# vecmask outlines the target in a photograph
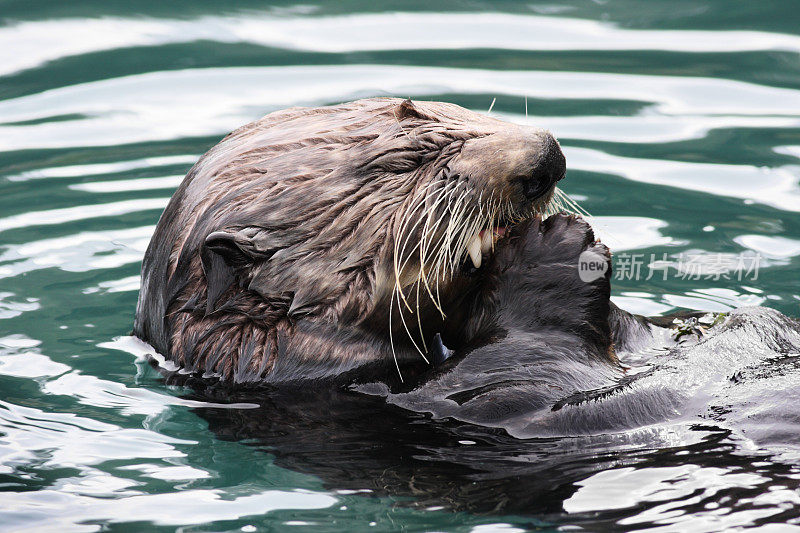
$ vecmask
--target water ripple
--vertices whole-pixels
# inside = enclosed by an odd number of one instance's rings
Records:
[[[84,205],[66,208],[38,211],[31,211],[8,217],[0,218],[0,232],[12,229],[43,225],[52,225],[85,220],[95,218],[123,215],[129,213],[147,210],[162,210],[170,198],[150,198],[144,199],[126,200],[103,204]]]
[[[612,23],[561,17],[491,13],[401,13],[366,14],[326,17],[280,17],[250,13],[241,16],[213,17],[207,16],[189,20],[138,18],[67,18],[49,21],[21,22],[0,29],[0,64],[5,74],[35,67],[60,58],[111,49],[206,41],[229,43],[250,43],[263,46],[330,53],[388,50],[490,48],[494,49],[539,51],[544,50],[652,50],[682,52],[800,51],[800,37],[787,34],[752,31],[644,30],[620,28]]]
[[[0,101],[0,115],[16,121],[25,121],[53,115],[79,114],[88,118],[74,120],[0,127],[0,145],[6,150],[100,146],[225,133],[269,111],[294,105],[320,104],[345,100],[369,94],[412,94],[428,96],[450,93],[523,96],[557,100],[574,99],[590,100],[625,99],[649,103],[655,112],[665,115],[728,116],[772,116],[790,118],[794,120],[772,123],[774,127],[796,126],[800,111],[800,91],[719,79],[574,72],[517,71],[366,65],[216,68],[156,72],[94,82],[46,91],[40,94]],[[165,94],[180,94],[181,98],[165,104]]]

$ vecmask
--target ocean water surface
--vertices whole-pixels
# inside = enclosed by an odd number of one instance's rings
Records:
[[[337,413],[324,412],[325,398],[297,398],[298,412],[230,398],[198,398],[187,389],[166,386],[142,359],[148,348],[130,338],[142,257],[161,210],[193,162],[232,129],[272,111],[295,105],[322,105],[379,95],[445,100],[512,121],[551,129],[561,141],[570,169],[562,187],[591,213],[598,233],[615,254],[613,300],[633,313],[662,314],[678,309],[722,310],[761,304],[800,317],[800,9],[780,0],[740,3],[711,0],[642,3],[630,0],[539,2],[279,2],[68,2],[4,0],[0,10],[0,531],[35,531],[518,531],[541,529],[704,531],[800,523],[800,455],[792,450],[760,450],[742,436],[709,423],[649,427],[632,437],[599,436],[589,445],[565,439],[521,442],[496,433],[400,413],[374,420],[369,402],[342,403]],[[265,436],[258,423],[279,418],[287,423]]]

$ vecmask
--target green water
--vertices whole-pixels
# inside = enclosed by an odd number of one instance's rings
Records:
[[[0,530],[360,531],[405,530],[490,531],[568,525],[595,515],[604,527],[668,526],[688,512],[711,529],[752,525],[757,518],[713,494],[752,483],[711,467],[648,467],[609,470],[593,499],[585,495],[593,480],[580,481],[581,506],[566,498],[557,510],[478,514],[414,505],[414,497],[369,489],[354,494],[315,476],[276,465],[272,454],[213,434],[180,388],[168,388],[134,356],[143,352],[129,337],[137,295],[140,260],[162,207],[195,159],[232,129],[276,109],[294,105],[324,105],[366,96],[393,95],[453,102],[494,115],[551,129],[561,141],[570,167],[563,188],[594,216],[593,224],[617,257],[613,294],[618,304],[635,312],[659,314],[678,308],[721,310],[758,303],[800,316],[800,9],[790,2],[673,1],[669,2],[371,2],[303,3],[221,2],[1,1],[0,6],[0,492]],[[758,507],[760,523],[791,519],[776,502]],[[596,494],[632,490],[625,513]],[[698,494],[717,507],[684,508]],[[682,482],[693,489],[678,494],[662,492]],[[640,273],[619,266],[641,263]]]

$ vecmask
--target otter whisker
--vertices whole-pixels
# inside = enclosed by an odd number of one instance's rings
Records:
[[[455,192],[456,193],[460,184],[456,184],[441,200],[447,200],[445,213],[449,212],[449,216],[447,219],[447,225],[443,228],[438,224],[426,227],[426,245],[423,251],[423,263],[430,266],[430,270],[437,280],[442,277],[443,271],[441,267],[442,258],[450,255],[449,249],[452,247],[452,237],[454,225],[460,218],[460,214],[463,210],[465,206],[464,200],[468,192],[463,190],[454,203],[452,199]],[[429,262],[429,251],[431,248],[427,243],[431,236],[437,232],[441,233],[438,240],[433,247],[435,251],[433,261]],[[424,271],[420,279],[425,283],[430,296],[434,299],[428,280],[428,273]],[[431,211],[431,216],[436,215],[435,211]],[[438,305],[440,299],[435,298]]]
[[[418,346],[411,333],[403,314],[402,308],[399,308],[400,317],[407,334],[417,350],[428,364],[424,351],[427,351],[427,346],[425,341],[419,309],[420,301],[420,278],[425,280],[426,249],[428,245],[428,227],[437,206],[451,194],[452,190],[444,194],[440,194],[433,204],[428,206],[406,235],[401,249],[395,255],[395,266],[396,272],[395,293],[404,300],[407,308],[413,313],[402,290],[402,286],[400,282],[400,275],[405,269],[406,264],[412,257],[414,250],[420,248],[420,269],[416,283],[416,305],[417,323],[420,333],[420,337],[423,349]],[[410,238],[423,218],[426,222],[421,234],[419,242],[405,256],[405,250]],[[419,196],[419,199],[411,214],[416,212],[421,206],[427,203],[431,196],[431,186],[424,188],[424,195]],[[400,230],[404,232],[407,224],[402,224]],[[438,306],[441,312],[440,302],[435,302]],[[397,261],[403,261],[398,268]],[[442,188],[447,191],[447,184]],[[407,217],[404,222],[408,221]]]
[[[402,290],[401,277],[403,271],[405,267],[405,262],[400,265],[406,246],[411,235],[421,221],[420,217],[405,237],[402,246],[402,251],[400,248],[400,243],[408,223],[419,208],[423,206],[426,196],[420,196],[418,191],[411,204],[413,208],[410,213],[404,212],[400,226],[395,237],[394,250],[394,258],[395,284],[400,296],[408,309],[413,312]],[[428,183],[422,189],[426,194],[433,183]],[[410,255],[416,247],[416,245],[409,254]]]
[[[480,212],[474,213],[481,207],[473,205],[470,209],[467,216],[463,218],[457,231],[457,235],[455,251],[451,264],[451,268],[454,272],[457,267],[467,255],[467,248],[469,241],[475,233],[475,224],[474,220],[479,217]]]
[[[461,195],[457,198],[454,207],[452,200],[452,194],[449,195],[447,209],[450,213],[447,224],[435,247],[436,251],[432,264],[433,265],[431,269],[436,280],[436,289],[437,295],[435,299],[438,305],[440,311],[444,317],[445,315],[441,306],[439,291],[439,281],[450,274],[446,271],[443,263],[449,259],[451,251],[453,227],[458,219],[459,215],[463,208],[463,200],[466,196],[466,191],[462,191]]]
[[[432,205],[428,205],[423,215],[425,219],[425,223],[421,231],[420,239],[419,256],[420,267],[416,284],[416,305],[417,323],[423,347],[427,352],[427,347],[423,331],[421,314],[419,310],[420,302],[420,278],[425,280],[425,273],[426,257],[428,242],[429,225],[436,207],[442,200],[442,194]],[[425,282],[427,287],[427,280]]]
[[[567,194],[562,190],[556,187],[555,192],[559,199],[560,199],[568,205],[576,214],[580,214],[591,219],[592,215]]]
[[[425,361],[425,362],[429,364],[429,362],[425,355],[423,351],[418,345],[413,336],[408,326],[403,313],[402,308],[398,308],[398,313],[401,319],[401,321],[408,336],[416,350],[417,350]]]
[[[461,216],[461,214],[465,208],[464,200],[468,194],[465,189],[456,199],[453,205],[450,201],[448,207],[450,211],[450,215],[445,233],[445,246],[440,247],[439,253],[435,259],[436,265],[444,261],[449,262],[453,252],[453,246],[455,233],[455,229]],[[452,267],[450,272],[444,271],[442,275],[449,276],[453,274]]]
[[[389,312],[389,334],[390,346],[392,354],[401,383],[404,381],[399,365],[393,340],[392,313],[395,298],[396,294],[396,291],[393,291],[390,301]]]
[[[556,192],[553,197],[544,214],[548,216],[557,212],[562,211],[567,211],[568,209],[565,204],[563,197]]]
[[[405,331],[415,348],[420,354],[425,362],[429,364],[427,357],[415,340],[406,322],[400,302],[401,297],[410,312],[414,313],[402,290],[401,275],[414,250],[420,246],[419,242],[410,250],[408,256],[405,258],[405,249],[411,236],[421,221],[423,217],[419,217],[407,234],[405,231],[411,216],[406,212],[398,232],[398,236],[395,240],[394,266],[395,270],[395,284],[390,305],[390,341],[397,366],[396,355],[394,351],[392,328],[391,320],[394,301],[396,296],[398,301],[398,311]],[[416,213],[425,203],[429,195],[431,184],[427,184],[422,190],[423,194],[417,194],[410,215]],[[419,287],[417,286],[416,300],[418,325],[420,332],[420,337],[425,351],[427,351],[419,311]],[[400,241],[405,233],[401,250]]]
[[[426,208],[426,212],[419,218],[405,235],[401,249],[395,252],[395,260],[396,288],[409,311],[413,312],[405,296],[400,281],[401,274],[405,269],[406,265],[411,259],[415,250],[420,248],[420,268],[417,281],[417,299],[416,303],[418,319],[418,324],[421,330],[421,319],[419,315],[419,283],[421,279],[427,285],[425,269],[427,262],[427,252],[430,229],[428,229],[437,207],[451,196],[457,189],[457,182],[453,187],[447,184],[441,189],[447,192],[440,194],[434,203]],[[406,248],[411,237],[424,217],[426,221],[425,226],[422,231],[420,241],[412,247],[406,256]],[[431,187],[424,189],[425,195],[419,198],[417,205],[413,208],[412,215],[430,198]],[[444,316],[439,299],[438,298],[433,302]],[[401,229],[405,234],[406,224],[402,224]],[[433,300],[433,295],[428,287],[429,294]],[[423,334],[423,345],[425,345]],[[407,222],[407,217],[403,222]]]
[[[465,191],[458,199],[455,211],[451,219],[450,233],[451,237],[448,241],[448,245],[447,256],[449,271],[448,275],[452,274],[458,265],[458,259],[465,247],[462,243],[462,239],[463,227],[466,223],[467,218],[463,215],[469,206],[464,202],[467,192]]]
[[[453,217],[452,223],[449,228],[450,232],[446,254],[441,255],[441,259],[446,276],[451,277],[462,262],[467,252],[467,244],[472,235],[469,232],[469,225],[475,211],[476,207],[464,201],[468,197],[465,193],[459,200],[459,204],[456,212]]]
[[[406,266],[413,256],[414,251],[420,247],[421,241],[414,244],[407,255],[405,255],[406,247],[413,231],[419,224],[420,220],[410,229],[412,230],[406,237],[403,243],[402,249],[395,254],[395,284],[404,303],[408,309],[408,310],[413,312],[402,290],[401,275],[405,270]]]
[[[421,341],[423,349],[426,353],[428,349],[425,339],[420,310],[419,308],[420,294],[419,283],[417,283],[416,294],[416,311],[417,323]],[[429,363],[423,352],[421,354],[426,363]]]
[[[459,227],[463,211],[466,209],[465,199],[468,191],[464,190],[454,203],[448,223],[447,234],[447,246],[444,257],[447,259],[450,272],[447,272],[447,276],[452,273],[452,258],[455,245],[457,228]]]
[[[446,193],[440,196],[437,200],[429,209],[425,227],[423,230],[423,245],[420,251],[420,263],[423,265],[428,265],[428,252],[430,248],[427,244],[431,234],[439,230],[442,234],[434,246],[434,250],[438,250],[432,264],[431,270],[437,282],[437,294],[435,297],[428,281],[428,276],[424,267],[420,271],[420,279],[424,284],[428,294],[436,307],[444,318],[445,314],[442,308],[438,292],[439,269],[436,268],[438,258],[441,253],[442,245],[443,241],[446,237],[446,231],[443,231],[439,223],[442,217],[437,217],[437,225],[432,225],[432,221],[440,204],[449,200],[457,189],[458,183]]]
[[[494,236],[494,232],[498,222],[498,214],[499,208],[497,200],[494,197],[494,193],[490,196],[491,208],[491,214],[489,222],[488,231],[492,232],[491,237],[491,249],[494,253],[496,241]]]
[[[441,308],[441,300],[439,286],[440,280],[452,274],[452,272],[448,273],[446,269],[450,258],[451,252],[453,229],[457,215],[461,211],[462,201],[466,196],[466,191],[462,191],[461,195],[457,199],[454,208],[452,200],[452,194],[448,199],[448,203],[446,211],[450,212],[447,225],[437,245],[438,250],[434,258],[433,265],[433,270],[436,281],[436,300],[439,305],[439,309],[444,319],[445,314]]]

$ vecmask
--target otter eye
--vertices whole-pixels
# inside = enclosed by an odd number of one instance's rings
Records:
[[[522,188],[522,192],[527,199],[532,200],[544,195],[547,190],[549,190],[553,183],[549,180],[544,179],[540,179],[533,175],[519,177],[518,180]]]

